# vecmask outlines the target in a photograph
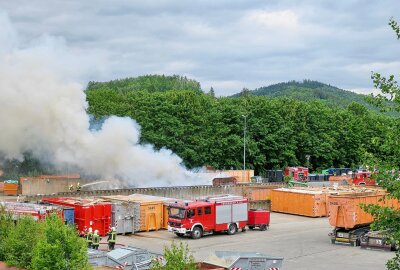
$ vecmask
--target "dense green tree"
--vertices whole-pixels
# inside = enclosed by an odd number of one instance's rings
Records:
[[[393,119],[389,130],[382,128],[386,124],[382,119],[374,126],[376,130],[372,130],[370,136],[370,147],[377,152],[369,151],[369,162],[378,168],[379,172],[376,176],[378,184],[386,189],[389,193],[386,199],[395,199],[400,200],[400,186],[398,166],[400,166],[400,138],[399,134],[400,126],[400,119]],[[389,207],[381,207],[377,205],[364,205],[364,209],[373,215],[375,220],[371,228],[385,234],[389,242],[395,242],[398,246],[400,243],[400,209]],[[384,111],[396,111],[400,112],[400,89],[394,75],[390,75],[388,78],[378,73],[373,72],[372,77],[375,87],[380,90],[380,94],[371,96],[370,102],[374,104]],[[387,268],[390,270],[400,270],[400,250],[398,250],[395,257],[387,262]],[[400,28],[395,20],[391,19],[389,24],[396,34],[398,39],[400,39]]]
[[[271,98],[263,96],[245,95],[239,98],[222,97],[214,98],[209,95],[189,90],[173,90],[161,92],[136,91],[122,92],[104,88],[86,91],[89,104],[89,112],[99,119],[111,115],[128,116],[136,120],[142,127],[141,142],[153,144],[157,150],[163,147],[171,149],[183,158],[184,165],[191,169],[208,164],[218,169],[243,168],[243,130],[244,124],[241,115],[247,115],[246,167],[255,169],[257,174],[262,174],[264,169],[279,168],[289,165],[306,165],[306,155],[311,155],[310,162],[311,168],[315,170],[333,166],[355,167],[361,164],[363,154],[367,152],[376,153],[386,159],[395,159],[398,152],[392,150],[397,141],[388,139],[398,134],[395,118],[376,113],[357,103],[351,103],[346,109],[332,108],[319,101],[308,102],[285,98]]]
[[[9,231],[8,236],[1,244],[3,244],[5,248],[5,255],[6,263],[11,266],[15,266],[27,269],[31,269],[31,262],[33,257],[33,253],[36,246],[40,238],[41,232],[41,226],[30,216],[22,216],[18,221],[16,225]]]
[[[91,269],[91,268],[88,262],[87,251],[87,246],[84,240],[78,236],[75,228],[64,224],[60,218],[57,215],[53,214],[46,218],[43,224],[43,235],[35,247],[33,252],[32,265],[32,270],[80,270]]]
[[[9,213],[5,212],[4,208],[0,205],[0,261],[5,261],[7,252],[6,245],[4,244],[6,240],[14,226],[14,221],[13,223],[12,217]]]

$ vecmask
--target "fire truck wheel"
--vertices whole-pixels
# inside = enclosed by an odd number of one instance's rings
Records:
[[[192,240],[193,239],[198,239],[202,237],[202,233],[203,233],[201,228],[199,227],[194,227],[191,233]]]
[[[236,224],[230,224],[228,228],[228,232],[227,230],[228,235],[234,235],[237,231],[237,229]]]

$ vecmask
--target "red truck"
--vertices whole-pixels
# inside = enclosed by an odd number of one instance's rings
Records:
[[[225,195],[215,195],[206,197],[200,200],[193,202],[171,204],[169,208],[168,231],[172,232],[181,237],[188,235],[194,239],[198,239],[207,234],[212,234],[215,232],[227,232],[228,235],[233,235],[240,229],[244,232],[247,224],[250,228],[259,227],[261,231],[269,227],[269,211],[251,210],[252,214],[252,220],[257,223],[248,224],[248,203],[247,199],[241,196]],[[264,214],[268,211],[268,215]]]
[[[352,181],[348,184],[361,185],[365,185],[369,186],[377,184],[376,183],[375,181],[371,176],[373,173],[369,171],[356,171],[356,172],[352,174]]]
[[[308,168],[302,167],[286,167],[284,171],[284,175],[293,178],[293,180],[298,181],[308,181],[308,176],[309,172]]]

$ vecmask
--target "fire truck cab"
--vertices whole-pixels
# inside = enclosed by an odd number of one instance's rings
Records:
[[[210,196],[203,199],[192,202],[174,203],[169,205],[169,209],[168,230],[175,233],[177,236],[182,237],[188,235],[194,239],[200,238],[204,235],[216,232],[226,231],[228,235],[233,235],[240,229],[245,230],[248,218],[247,199],[240,196],[222,195],[217,196]]]
[[[353,173],[352,178],[352,184],[357,185],[367,185],[369,186],[377,184],[373,178],[371,178],[372,173],[369,171],[357,171]]]
[[[308,168],[304,167],[286,167],[284,171],[284,175],[293,178],[293,180],[298,181],[308,181],[308,175],[309,173]]]

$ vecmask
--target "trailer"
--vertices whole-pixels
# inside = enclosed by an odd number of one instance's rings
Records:
[[[334,227],[332,232],[329,234],[332,244],[339,243],[346,243],[353,246],[360,246],[362,241],[362,237],[367,235],[370,230],[370,225],[373,221],[373,217],[364,211],[360,206],[362,204],[367,205],[372,204],[399,209],[400,205],[398,201],[394,199],[385,199],[386,194],[381,190],[362,191],[348,192],[344,194],[330,195],[328,197],[328,202],[329,222]]]
[[[250,209],[248,212],[248,220],[247,225],[250,230],[252,230],[256,228],[259,228],[259,230],[264,231],[268,229],[269,228],[270,218],[270,211],[266,210],[258,209]]]
[[[239,230],[245,231],[248,219],[248,202],[246,198],[240,196],[224,195],[216,195],[204,197],[194,202],[179,203],[174,203],[169,206],[169,218],[168,231],[175,233],[177,236],[181,237],[188,235],[194,239],[198,239],[207,234],[212,234],[216,232],[221,232],[225,231],[229,235],[233,235]]]
[[[369,231],[361,236],[360,240],[360,244],[361,248],[372,249],[376,249],[388,251],[397,251],[399,248],[399,244],[396,243],[391,241],[387,237],[384,232],[374,231]]]

